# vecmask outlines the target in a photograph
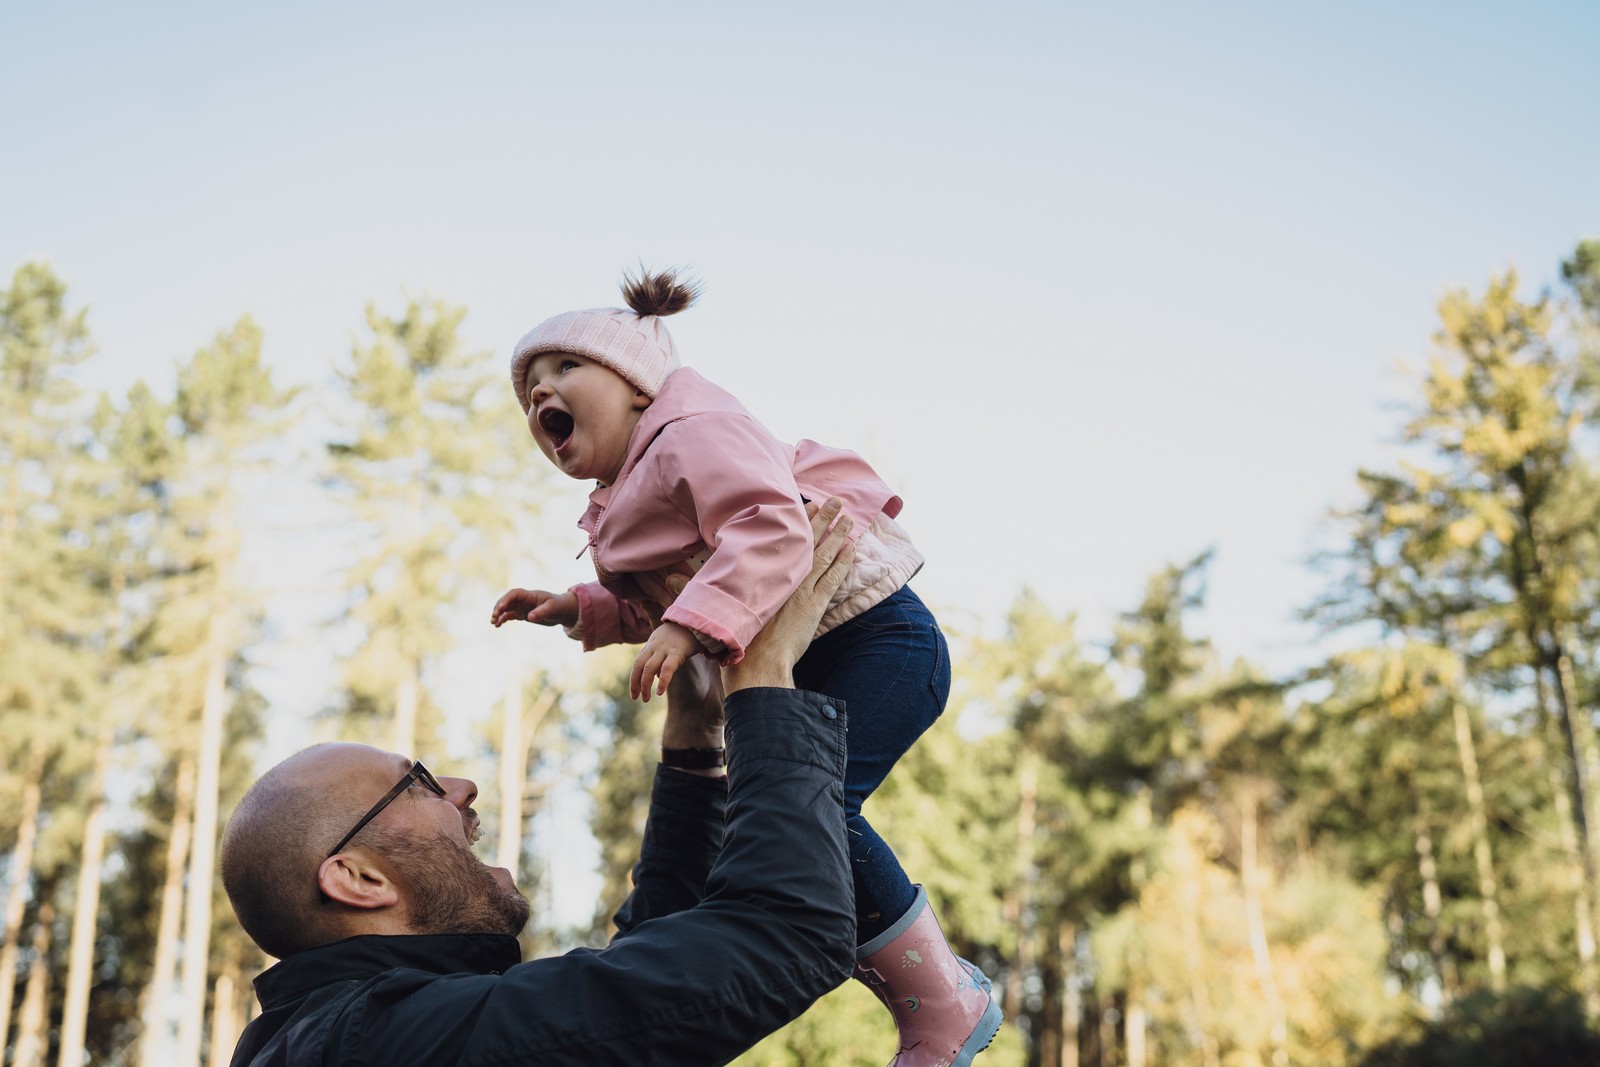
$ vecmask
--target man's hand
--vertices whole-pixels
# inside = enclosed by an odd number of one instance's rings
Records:
[[[723,686],[727,693],[758,686],[793,688],[792,669],[809,646],[832,597],[844,581],[854,557],[854,547],[846,540],[853,523],[849,516],[838,518],[842,502],[832,497],[820,506],[808,505],[815,546],[812,568],[791,597],[748,646],[742,662],[723,669]]]
[[[491,613],[491,624],[497,628],[507,621],[525,621],[542,625],[575,626],[579,620],[579,605],[576,595],[571,592],[553,593],[547,591],[515,588],[505,593],[495,604]]]
[[[630,694],[634,699],[649,702],[654,687],[657,695],[664,693],[679,667],[702,650],[690,629],[671,622],[663,622],[651,634],[636,657],[630,676]]]

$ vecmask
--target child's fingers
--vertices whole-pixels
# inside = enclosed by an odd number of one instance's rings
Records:
[[[560,606],[557,598],[552,596],[541,599],[529,610],[522,617],[528,622],[543,625],[550,625],[559,620],[556,617],[559,611]]]
[[[656,695],[664,695],[671,680],[674,675],[681,660],[681,657],[669,654],[662,662],[658,677]]]
[[[491,623],[496,626],[500,625],[506,619],[515,590],[502,595],[495,603],[491,610]]]
[[[639,699],[642,685],[646,676],[648,658],[645,653],[641,652],[634,662],[630,675],[629,683],[630,689],[630,697],[635,700]]]

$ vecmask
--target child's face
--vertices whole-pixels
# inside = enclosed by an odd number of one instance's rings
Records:
[[[626,458],[628,442],[641,414],[651,400],[613,370],[584,357],[564,352],[539,353],[529,363],[525,383],[530,403],[528,426],[540,449],[555,466],[574,479],[612,484]]]

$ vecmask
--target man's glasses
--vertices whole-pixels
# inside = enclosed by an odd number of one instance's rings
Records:
[[[447,796],[447,791],[420,761],[415,761],[403,778],[388,791],[328,853],[326,858],[332,857],[341,851],[362,829],[394,800],[414,783],[423,786],[441,797]]]

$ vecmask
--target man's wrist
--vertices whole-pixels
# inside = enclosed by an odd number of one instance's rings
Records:
[[[771,688],[794,689],[793,664],[786,659],[759,652],[753,655],[748,655],[738,663],[723,668],[723,684],[725,694],[752,688]]]

